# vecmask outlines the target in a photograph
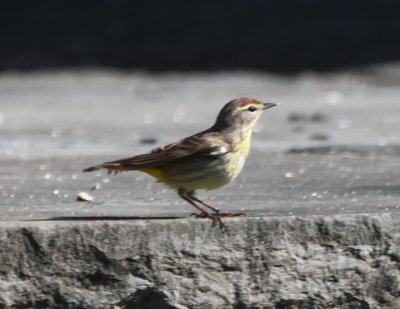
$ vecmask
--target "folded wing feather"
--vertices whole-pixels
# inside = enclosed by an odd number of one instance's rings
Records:
[[[195,153],[198,154],[210,156],[220,156],[226,154],[229,148],[227,143],[219,138],[215,138],[214,134],[207,136],[193,136],[167,145],[163,147],[156,148],[149,153],[114,161],[112,161],[89,167],[82,171],[87,172],[94,171],[103,168],[107,169],[111,173],[117,173],[122,171],[135,170],[163,165],[176,159],[191,155]]]

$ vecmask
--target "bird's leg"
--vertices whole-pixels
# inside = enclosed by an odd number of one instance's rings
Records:
[[[233,213],[221,213],[218,209],[211,206],[205,203],[196,197],[194,196],[194,192],[192,191],[188,193],[188,194],[192,200],[193,200],[210,209],[214,211],[213,217],[214,216],[218,216],[219,218],[226,217],[232,217],[243,216],[246,214],[240,213],[235,214]]]
[[[210,209],[216,213],[214,214],[218,214],[221,212],[218,209],[211,206],[205,203],[196,197],[194,196],[194,192],[192,191],[188,193],[190,194],[189,195],[191,199]]]
[[[199,210],[201,213],[198,215],[195,216],[202,217],[208,217],[209,215],[205,210],[200,207],[194,202],[192,198],[188,193],[187,191],[181,188],[178,191],[178,195],[183,199]]]

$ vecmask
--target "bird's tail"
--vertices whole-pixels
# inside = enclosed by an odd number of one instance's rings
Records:
[[[90,172],[99,170],[104,168],[110,173],[114,173],[116,174],[123,171],[140,170],[144,168],[150,167],[164,163],[172,160],[168,157],[166,157],[168,160],[164,159],[165,155],[161,154],[161,155],[157,152],[153,152],[151,153],[137,156],[103,163],[96,165],[83,169],[83,172]],[[160,160],[160,155],[161,157],[162,160]]]
[[[91,166],[87,168],[83,169],[83,172],[90,172],[94,171],[99,170],[102,168],[102,165],[94,165],[96,166]]]
[[[108,173],[111,174],[112,173],[117,174],[123,171],[132,170],[132,168],[130,168],[127,165],[118,163],[113,163],[109,162],[111,163],[105,163],[88,167],[88,168],[83,169],[83,172],[90,172],[99,170],[105,168],[103,169],[107,169]]]

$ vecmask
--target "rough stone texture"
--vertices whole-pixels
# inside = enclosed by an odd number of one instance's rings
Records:
[[[60,222],[3,223],[0,229],[0,308],[23,308],[195,308],[377,308],[381,307],[400,308],[400,282],[399,215],[382,214],[376,215],[246,218],[226,219],[227,231],[223,232],[209,221],[192,219],[123,221],[86,223]]]

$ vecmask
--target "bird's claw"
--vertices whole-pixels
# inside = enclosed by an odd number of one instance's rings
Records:
[[[216,215],[220,217],[221,218],[225,218],[240,217],[245,216],[245,214],[243,213],[217,213]]]
[[[218,212],[210,214],[206,212],[199,213],[201,214],[192,213],[191,216],[193,216],[197,218],[208,218],[214,220],[220,221],[223,217],[224,218],[241,217],[246,215],[243,213],[222,213]]]
[[[192,217],[199,218],[210,218],[210,214],[206,213],[207,212],[203,212],[199,214],[193,213],[191,215]]]

